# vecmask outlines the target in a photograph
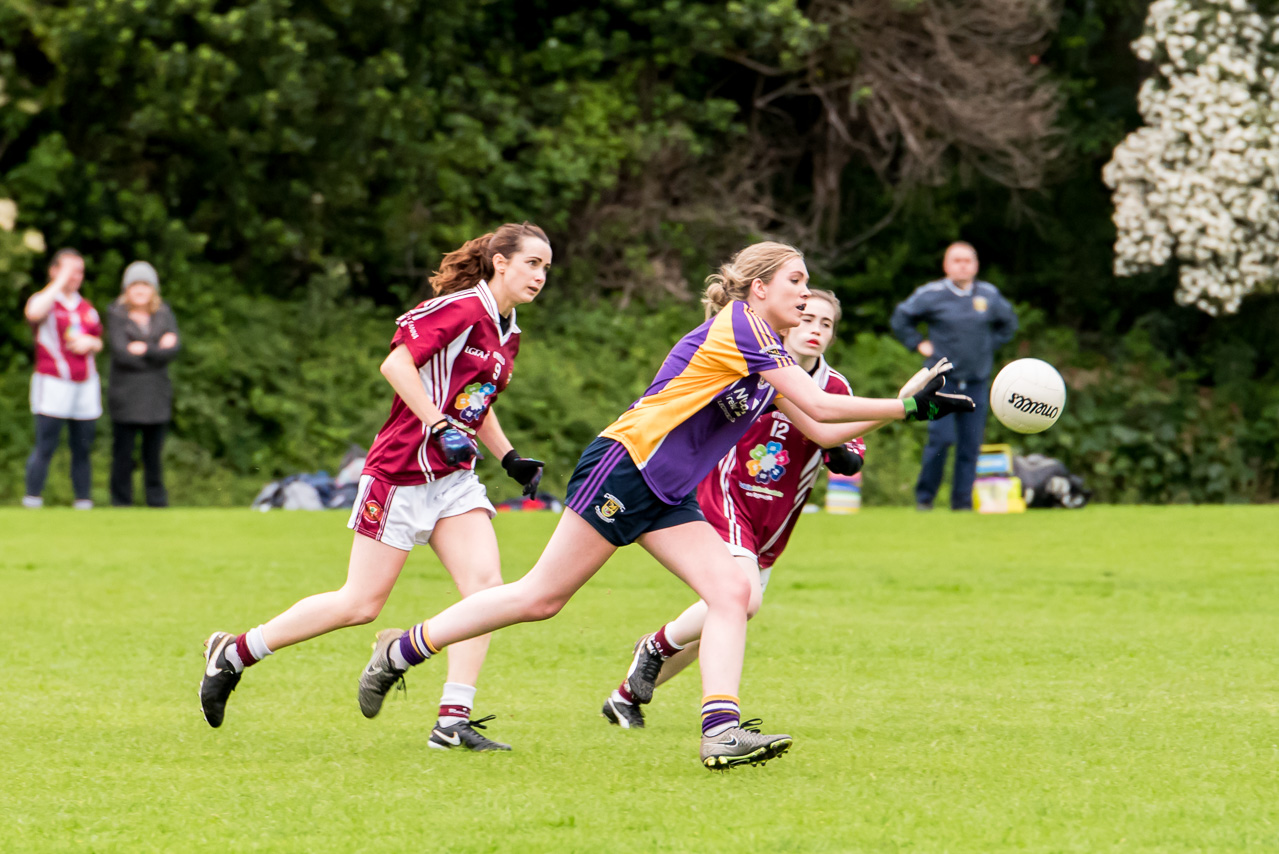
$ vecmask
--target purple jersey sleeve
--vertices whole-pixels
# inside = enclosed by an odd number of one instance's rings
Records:
[[[796,364],[786,350],[776,332],[744,302],[734,301],[729,307],[732,311],[732,330],[736,347],[746,364],[749,373],[757,373]]]

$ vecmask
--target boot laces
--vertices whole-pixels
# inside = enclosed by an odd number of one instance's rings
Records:
[[[640,663],[640,673],[645,682],[655,682],[659,675],[664,661],[660,651],[654,642],[651,638],[644,643],[645,654]]]

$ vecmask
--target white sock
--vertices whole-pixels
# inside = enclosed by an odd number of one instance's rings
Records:
[[[246,632],[246,642],[252,656],[259,661],[268,656],[272,655],[273,651],[268,647],[264,639],[261,625]]]
[[[446,682],[443,687],[443,691],[440,703],[441,711],[439,722],[441,726],[450,726],[466,722],[469,718],[469,713],[473,709],[474,699],[477,691],[476,687],[460,683]],[[454,714],[444,714],[446,708],[452,711],[466,710],[466,716],[461,716]]]
[[[388,652],[388,657],[392,666],[396,669],[402,671],[406,671],[411,667],[409,663],[402,653],[400,646],[400,641],[397,640],[390,645]]]
[[[615,689],[610,696],[610,700],[616,703],[627,705],[634,705],[631,701],[626,700],[621,694],[619,690]]]

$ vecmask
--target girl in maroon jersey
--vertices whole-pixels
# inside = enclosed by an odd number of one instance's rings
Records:
[[[215,631],[206,642],[206,666],[200,696],[206,721],[215,728],[222,723],[226,701],[245,668],[280,649],[340,628],[368,623],[378,616],[413,546],[430,544],[464,596],[501,584],[499,550],[491,522],[495,511],[474,471],[478,438],[529,495],[536,493],[543,463],[518,456],[503,432],[491,405],[508,383],[520,342],[514,307],[533,301],[544,285],[553,253],[540,227],[508,223],[448,254],[431,282],[435,296],[400,317],[382,373],[395,392],[390,416],[371,446],[348,527],[355,531],[346,582],[340,589],[307,597],[266,623],[239,635]],[[438,724],[429,738],[431,747],[463,746],[475,750],[511,749],[476,732],[484,722],[470,720],[477,678],[490,643],[488,634],[452,646]]]
[[[786,546],[803,507],[816,482],[822,462],[837,474],[856,474],[865,459],[865,445],[861,437],[889,422],[869,421],[835,425],[815,423],[799,412],[793,420],[775,408],[762,416],[697,488],[698,502],[706,518],[722,538],[751,586],[747,619],[758,613],[773,565]],[[645,726],[641,704],[651,701],[653,690],[697,660],[700,637],[707,613],[706,602],[699,600],[670,622],[638,641],[627,676],[605,701],[602,714],[611,723],[628,729]],[[783,338],[788,351],[827,394],[853,395],[849,382],[825,362],[824,355],[832,340],[843,309],[832,291],[812,289],[798,326],[786,331]],[[898,396],[914,394],[926,381],[918,375]]]

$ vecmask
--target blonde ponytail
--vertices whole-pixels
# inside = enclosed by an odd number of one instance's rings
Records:
[[[779,242],[768,241],[750,245],[741,250],[704,281],[706,286],[702,300],[708,320],[732,301],[745,301],[749,295],[751,282],[758,279],[769,283],[780,268],[788,261],[794,258],[803,259],[803,254],[795,247]]]

